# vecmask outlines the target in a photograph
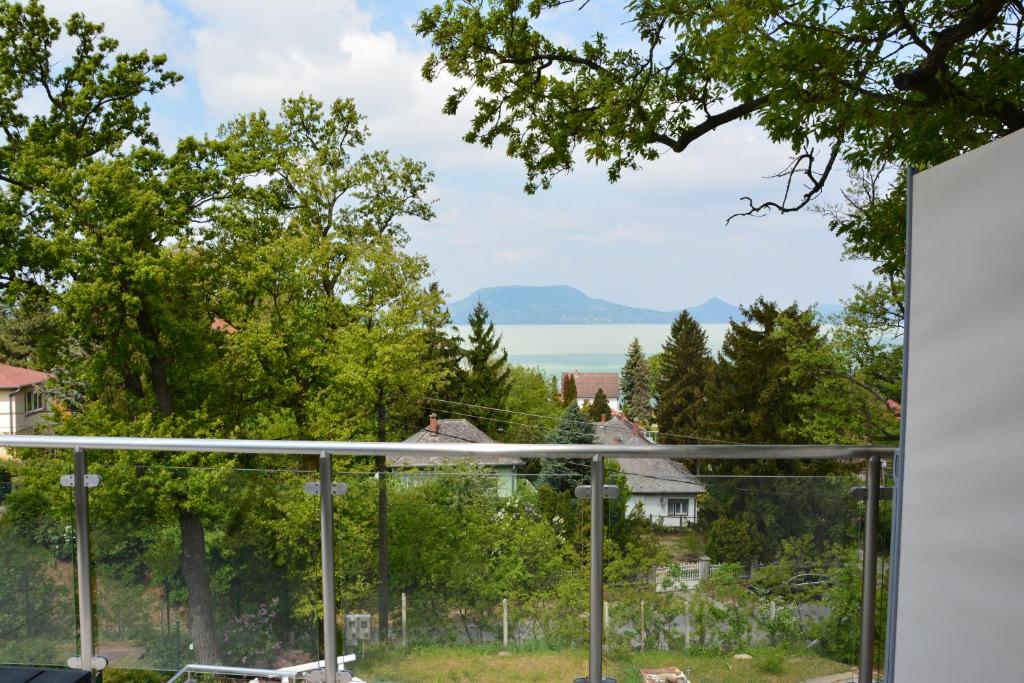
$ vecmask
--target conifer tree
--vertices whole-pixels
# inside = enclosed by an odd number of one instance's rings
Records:
[[[698,433],[701,429],[701,416],[705,401],[705,387],[712,365],[705,332],[689,313],[683,310],[672,324],[669,337],[663,345],[660,373],[657,386],[658,402],[656,413],[659,435],[659,442],[669,444],[690,442],[684,437]]]
[[[589,481],[589,461],[585,459],[560,459],[552,458],[544,460],[537,482],[538,485],[549,485],[557,491],[572,490],[576,486]],[[594,425],[580,409],[574,400],[562,414],[557,431],[552,440],[556,444],[594,444],[596,436],[596,430]]]
[[[562,399],[562,404],[567,407],[571,405],[576,405],[578,395],[574,375],[568,373],[563,380]]]
[[[647,361],[638,339],[634,338],[627,352],[627,358],[620,375],[620,387],[626,403],[626,413],[632,419],[642,424],[648,424],[652,418],[650,373]]]
[[[795,427],[800,419],[800,407],[796,396],[814,379],[795,372],[796,362],[787,352],[787,340],[794,338],[808,342],[819,336],[820,328],[813,310],[802,310],[794,304],[784,309],[759,297],[750,307],[742,309],[743,320],[731,322],[725,338],[713,382],[708,387],[704,426],[719,438],[747,443],[776,444],[794,443],[800,438]],[[786,337],[780,334],[785,324]]]
[[[602,421],[602,417],[605,419],[611,419],[611,408],[607,396],[600,386],[596,391],[593,403],[588,408],[588,415],[592,421],[597,422]]]
[[[466,369],[461,400],[465,403],[486,408],[504,408],[511,387],[510,370],[507,353],[501,346],[501,336],[496,332],[486,309],[482,303],[478,302],[468,320],[470,328],[468,337],[469,345],[465,352]],[[478,426],[493,436],[499,432],[501,423],[490,419],[482,419]],[[479,418],[494,418],[492,411],[477,409],[468,410]]]

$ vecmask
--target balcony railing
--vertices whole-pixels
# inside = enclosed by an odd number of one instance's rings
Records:
[[[828,460],[865,461],[866,477],[858,493],[866,502],[863,520],[863,560],[859,681],[865,683],[872,680],[874,644],[879,501],[883,493],[880,484],[881,460],[894,454],[891,447],[699,445],[661,446],[584,446],[523,444],[448,444],[140,438],[114,437],[0,436],[0,447],[73,452],[73,473],[55,472],[73,492],[74,514],[68,521],[73,530],[74,581],[77,586],[77,654],[67,662],[70,667],[95,672],[107,665],[104,659],[96,656],[95,625],[97,618],[94,602],[105,603],[105,586],[92,575],[90,540],[98,531],[89,507],[89,489],[102,483],[102,473],[90,470],[88,451],[255,454],[263,456],[312,456],[318,460],[317,480],[306,485],[306,492],[318,496],[320,583],[317,608],[322,616],[322,661],[319,667],[291,672],[290,678],[318,677],[328,683],[338,683],[338,668],[327,663],[339,661],[337,649],[337,569],[335,544],[335,494],[343,493],[345,485],[335,479],[334,457],[356,458],[395,455],[437,455],[453,461],[476,456],[501,455],[523,458],[584,458],[590,461],[590,485],[577,489],[577,496],[586,495],[590,502],[589,586],[587,590],[589,681],[603,681],[602,660],[607,609],[603,568],[605,498],[611,494],[604,481],[604,461],[610,458],[667,458],[708,461],[723,460]],[[642,600],[638,630],[630,638],[644,642],[648,636]],[[503,604],[503,643],[509,640],[508,601]],[[271,676],[270,669],[251,668],[238,670],[251,676]],[[292,472],[288,485],[270,486],[285,496],[299,473]],[[402,636],[405,640],[405,595],[402,599]],[[105,529],[103,538],[116,537],[117,529]],[[675,578],[683,583],[694,579],[688,574]],[[168,602],[166,626],[170,632],[170,610]],[[159,461],[148,460],[148,466],[159,466]],[[689,643],[689,616],[685,627]],[[313,646],[310,655],[319,654]]]

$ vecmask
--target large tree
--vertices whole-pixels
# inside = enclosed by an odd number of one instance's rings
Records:
[[[556,458],[543,459],[537,485],[547,485],[558,491],[572,491],[576,485],[589,481],[590,460],[577,458],[570,459]],[[573,402],[564,409],[556,431],[549,441],[556,444],[593,444],[596,439],[596,428],[585,413]]]
[[[246,358],[269,358],[269,349],[278,348],[271,376],[280,378],[295,427],[319,438],[387,441],[410,432],[420,413],[420,399],[444,380],[443,357],[431,346],[446,321],[438,288],[420,285],[430,273],[426,260],[403,252],[409,238],[401,222],[409,216],[428,221],[434,213],[425,195],[432,176],[421,162],[365,149],[368,132],[352,100],[336,100],[328,106],[308,96],[284,100],[276,124],[263,112],[239,118],[221,130],[229,170],[245,177],[258,177],[257,186],[219,215],[237,284],[225,288],[223,301],[228,320],[252,320],[239,328],[252,330],[251,342],[261,347]],[[380,638],[387,640],[390,608],[386,460],[382,454],[374,459],[378,482],[378,601]],[[266,379],[259,388],[268,392],[282,389]],[[266,347],[267,335],[277,343]]]
[[[593,403],[590,404],[587,409],[587,414],[592,421],[603,421],[611,418],[611,410],[608,398],[603,389],[599,387],[595,394]]]
[[[1023,8],[1018,0],[903,0],[885,3],[851,3],[844,0],[746,0],[630,0],[621,14],[610,13],[585,0],[445,0],[422,12],[415,28],[434,48],[422,71],[432,81],[445,71],[459,79],[443,110],[453,115],[469,100],[474,113],[466,139],[489,147],[503,137],[508,155],[524,161],[528,190],[548,186],[556,175],[571,171],[578,159],[607,164],[610,179],[666,152],[684,153],[695,141],[715,135],[744,119],[753,119],[772,140],[786,144],[794,152],[791,164],[782,170],[781,196],[765,201],[746,199],[745,213],[798,210],[813,201],[839,166],[862,169],[881,163],[934,164],[1024,126]],[[573,22],[585,22],[588,12],[606,22],[584,40],[572,41],[553,29],[564,12],[574,12]]]
[[[667,444],[690,443],[702,431],[706,385],[712,369],[712,362],[707,344],[707,334],[688,312],[683,310],[674,321],[660,355],[657,395],[656,418],[659,434],[658,441]]]
[[[482,302],[477,303],[468,319],[469,325],[468,344],[464,352],[466,371],[460,399],[469,406],[467,410],[471,415],[481,418],[493,418],[495,413],[486,409],[503,409],[510,390],[510,369],[507,353],[501,345],[502,337],[496,331]],[[501,435],[501,424],[490,419],[482,419],[481,428],[493,436]]]
[[[625,363],[620,373],[620,389],[626,403],[625,410],[631,419],[645,425],[649,424],[652,417],[650,372],[647,360],[638,339],[634,338],[628,349]]]
[[[814,309],[800,309],[795,305],[784,308],[760,298],[750,306],[741,309],[744,319],[729,324],[712,383],[708,386],[705,428],[718,438],[747,443],[772,444],[796,443],[799,439],[794,428],[800,421],[800,409],[795,400],[796,394],[808,388],[813,379],[792,374],[795,362],[787,353],[787,344],[777,333],[787,323],[789,334],[804,343],[820,338],[820,327]]]

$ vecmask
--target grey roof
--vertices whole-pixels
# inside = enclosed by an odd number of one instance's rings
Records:
[[[606,445],[650,445],[651,443],[648,439],[634,431],[632,424],[625,421],[616,415],[605,422],[595,423],[595,443]]]
[[[432,432],[426,427],[404,440],[411,443],[494,443],[490,437],[467,420],[463,419],[437,419],[438,427],[436,432]],[[387,457],[387,464],[392,467],[436,467],[457,462],[467,462],[483,466],[519,466],[524,464],[523,460],[517,457],[498,455],[477,456],[472,458],[460,457],[457,461],[443,456],[427,455],[400,455]]]
[[[706,489],[681,463],[662,458],[622,458],[617,460],[621,470],[626,476],[627,484],[631,493],[662,493],[666,494],[677,493],[704,493]]]

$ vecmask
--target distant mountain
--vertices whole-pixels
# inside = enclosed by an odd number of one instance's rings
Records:
[[[575,288],[564,286],[507,286],[480,289],[464,299],[450,303],[449,310],[455,324],[465,324],[472,310],[479,300],[487,307],[491,320],[498,324],[670,324],[677,315],[677,311],[662,311],[628,306],[590,297]],[[687,309],[699,323],[723,323],[739,316],[739,308],[713,297],[703,304]]]
[[[739,307],[730,304],[716,297],[713,297],[704,303],[686,309],[695,320],[699,323],[725,323],[732,319],[740,319],[741,315]]]

